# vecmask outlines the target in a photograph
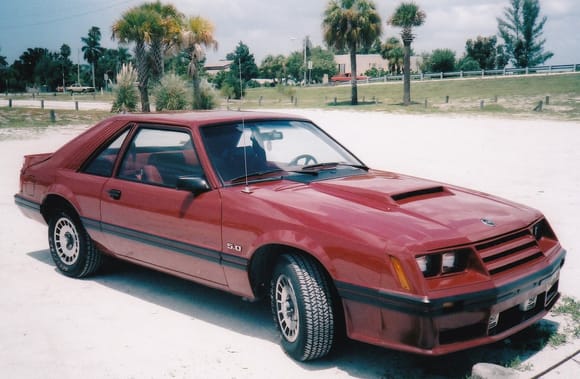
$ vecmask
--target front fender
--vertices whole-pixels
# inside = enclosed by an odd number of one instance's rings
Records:
[[[315,258],[326,270],[333,278],[337,274],[332,259],[329,257],[327,249],[322,245],[320,241],[313,238],[304,232],[290,229],[284,229],[282,230],[275,230],[269,231],[259,236],[249,248],[253,257],[255,252],[264,246],[271,245],[280,245],[290,247],[302,251]]]

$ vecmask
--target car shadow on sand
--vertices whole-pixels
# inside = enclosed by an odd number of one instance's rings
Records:
[[[542,320],[509,338],[493,344],[439,357],[426,357],[382,348],[347,339],[338,345],[331,354],[323,359],[299,364],[305,369],[311,371],[326,370],[332,367],[345,372],[354,377],[365,378],[465,378],[471,375],[472,366],[479,362],[493,363],[522,370],[526,369],[525,361],[546,346],[551,336],[557,333],[558,323],[547,320]],[[237,296],[143,267],[115,259],[106,259],[105,263],[96,275],[86,279],[137,298],[236,332],[275,343],[279,340],[270,312],[268,301],[248,302]],[[29,252],[29,256],[41,262],[54,267],[49,250]]]

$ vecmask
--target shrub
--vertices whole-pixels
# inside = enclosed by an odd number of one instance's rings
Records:
[[[462,59],[458,62],[458,66],[459,70],[464,71],[479,71],[482,69],[481,68],[478,62],[472,58],[468,56]]]
[[[208,82],[204,80],[200,86],[200,104],[193,104],[193,109],[212,109],[216,107],[217,103],[215,93],[211,86]],[[195,97],[194,100],[195,103]]]
[[[131,63],[122,65],[121,71],[117,75],[116,79],[117,83],[113,87],[113,92],[115,95],[115,99],[112,107],[111,112],[133,112],[137,110],[137,106],[139,99],[138,91],[135,84],[137,80],[137,72],[133,67]]]
[[[187,108],[187,92],[186,82],[178,76],[174,74],[168,74],[163,77],[154,92],[156,99],[156,111],[171,110],[183,110]]]

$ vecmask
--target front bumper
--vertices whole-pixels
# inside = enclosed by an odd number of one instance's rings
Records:
[[[566,252],[562,248],[549,262],[547,266],[521,278],[483,291],[458,293],[451,296],[436,298],[421,297],[359,287],[344,283],[337,283],[337,287],[342,299],[346,317],[347,331],[351,338],[380,346],[427,355],[442,355],[494,342],[507,337],[531,325],[545,316],[560,296],[558,290],[560,269],[564,263]]]

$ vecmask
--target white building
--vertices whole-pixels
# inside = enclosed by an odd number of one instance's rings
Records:
[[[388,60],[384,59],[380,54],[357,54],[357,75],[364,75],[365,72],[373,67],[377,69],[388,70]],[[335,60],[339,73],[342,74],[351,72],[350,59],[350,55],[346,54],[342,55],[335,55]],[[419,57],[413,56],[411,58],[411,72],[416,72],[420,71],[419,66]]]

